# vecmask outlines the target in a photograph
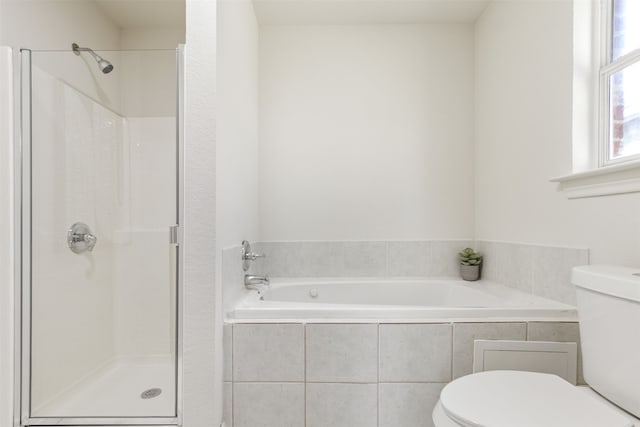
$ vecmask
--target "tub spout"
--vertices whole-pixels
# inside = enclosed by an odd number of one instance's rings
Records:
[[[265,287],[269,286],[270,282],[269,277],[267,276],[250,275],[246,274],[244,277],[244,282],[245,288],[252,290],[261,290]]]

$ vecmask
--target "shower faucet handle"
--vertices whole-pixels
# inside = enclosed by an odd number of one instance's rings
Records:
[[[257,253],[251,251],[251,244],[245,240],[242,242],[241,257],[243,264],[243,271],[248,271],[251,261],[255,261],[257,259],[266,257],[266,255]]]
[[[81,222],[76,222],[67,230],[67,243],[72,252],[79,254],[84,252],[93,250],[97,241],[97,237],[91,233],[89,226]]]

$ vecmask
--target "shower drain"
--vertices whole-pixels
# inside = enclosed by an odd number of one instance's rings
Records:
[[[152,388],[142,392],[140,396],[143,399],[149,399],[154,398],[158,396],[162,393],[162,389],[160,388]]]

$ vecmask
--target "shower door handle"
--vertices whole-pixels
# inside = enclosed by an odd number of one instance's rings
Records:
[[[178,245],[178,225],[173,225],[169,227],[169,243],[173,245]]]
[[[92,251],[97,241],[97,237],[91,233],[89,226],[81,222],[76,222],[67,230],[67,243],[72,252],[79,254],[88,251]]]

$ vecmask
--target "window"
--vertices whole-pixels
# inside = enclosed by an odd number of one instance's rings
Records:
[[[640,0],[591,0],[574,2],[574,38],[574,42],[573,99],[573,161],[571,174],[551,179],[569,199],[592,197],[631,193],[640,193],[640,23]]]
[[[607,0],[608,13],[606,13],[605,34],[606,46],[603,50],[605,60],[600,72],[601,97],[600,108],[600,166],[607,166],[632,160],[640,160],[640,24],[640,0]]]

